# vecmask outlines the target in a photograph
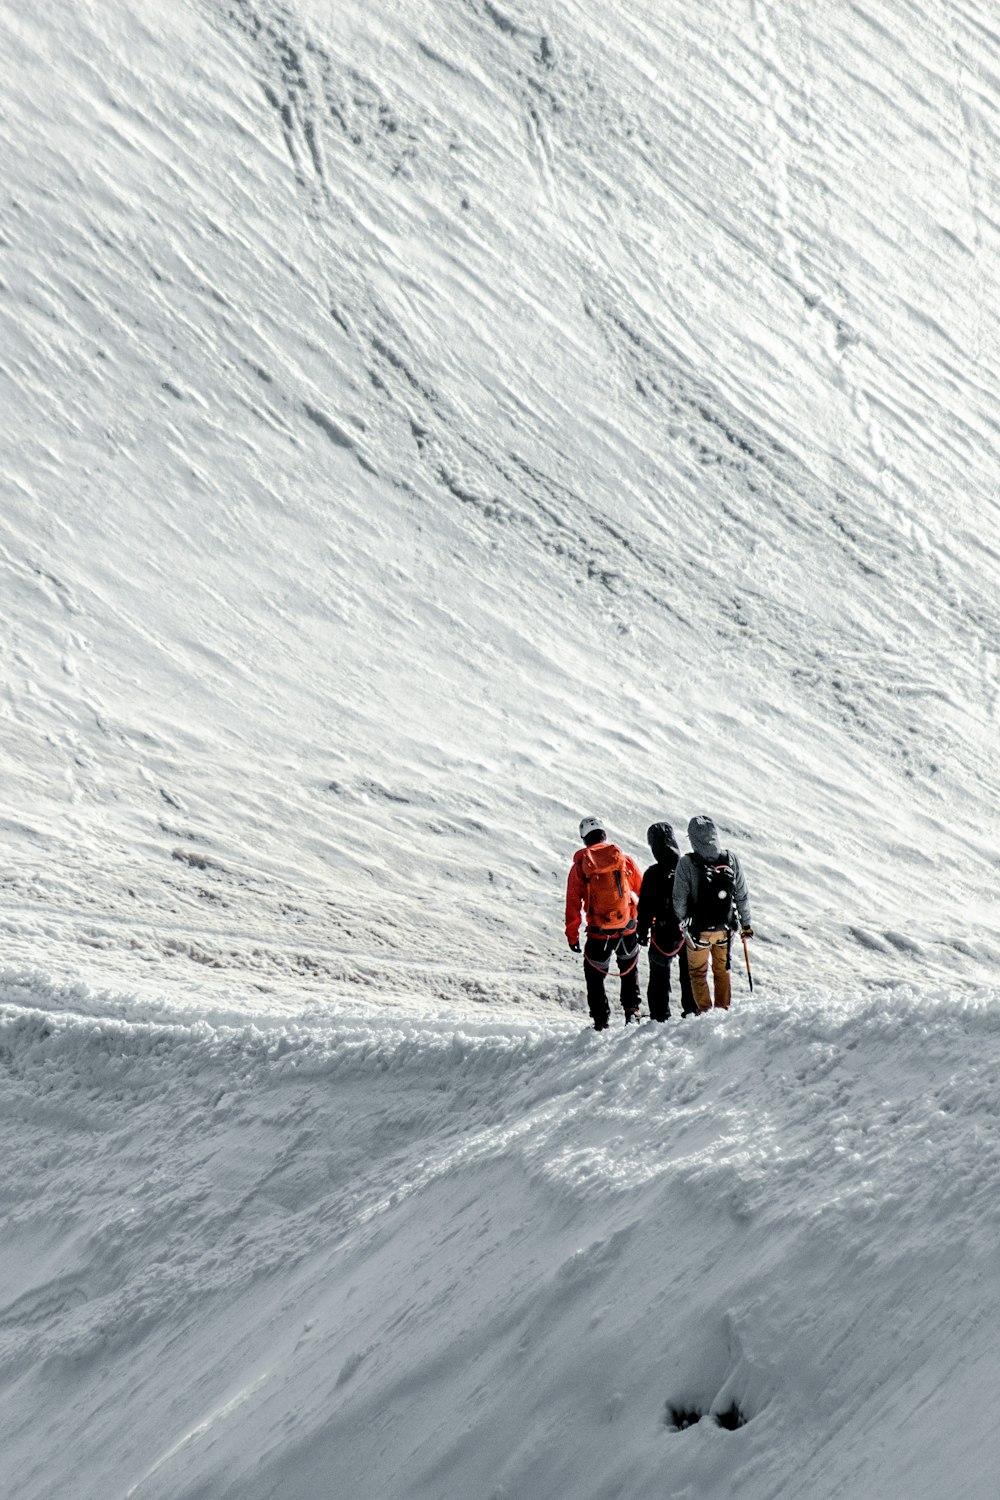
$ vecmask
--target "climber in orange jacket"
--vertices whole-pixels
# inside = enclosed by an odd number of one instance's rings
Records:
[[[638,973],[637,904],[643,875],[631,857],[608,841],[602,822],[594,817],[584,817],[579,825],[584,847],[575,853],[567,881],[565,934],[571,951],[580,952],[581,909],[585,912],[587,927],[583,953],[588,1005],[596,1030],[608,1028],[610,1012],[604,987],[614,952],[621,982],[621,1000],[626,1024],[638,1020],[640,997]]]

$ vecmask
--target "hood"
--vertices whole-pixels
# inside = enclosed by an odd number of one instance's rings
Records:
[[[692,818],[688,825],[688,837],[695,852],[708,860],[716,859],[721,852],[716,827],[712,819],[706,815],[699,815]]]
[[[681,851],[671,824],[664,822],[659,822],[650,826],[647,832],[647,841],[656,862],[672,867],[676,866]]]

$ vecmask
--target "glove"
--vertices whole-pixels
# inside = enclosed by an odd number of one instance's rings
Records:
[[[638,943],[642,946],[647,946],[649,942],[649,933],[636,933]]]
[[[579,941],[574,942],[569,942],[569,949],[575,953],[580,953],[582,950]]]
[[[752,938],[754,935],[754,931],[752,925],[746,924],[741,927],[741,936],[745,938]]]

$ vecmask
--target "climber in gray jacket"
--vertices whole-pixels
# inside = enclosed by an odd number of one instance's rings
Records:
[[[749,897],[746,880],[738,857],[733,851],[720,849],[717,830],[712,819],[704,814],[691,818],[688,827],[688,836],[694,851],[681,856],[674,876],[673,899],[675,913],[686,937],[690,980],[694,999],[700,1012],[709,1009],[713,1002],[708,983],[709,961],[712,967],[714,1006],[728,1010],[731,993],[729,959],[732,934],[738,924],[744,937],[753,936]]]

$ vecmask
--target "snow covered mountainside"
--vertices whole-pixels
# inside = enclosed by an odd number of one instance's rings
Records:
[[[0,1116],[9,1170],[0,1235],[0,1488],[13,1497],[597,1497],[992,1494],[1000,1448],[987,1401],[997,1341],[997,965],[1000,433],[1000,28],[985,0],[877,0],[819,8],[794,0],[496,2],[492,0],[123,0],[113,5],[10,1],[0,9],[0,354],[2,511]],[[601,1038],[584,1031],[581,975],[562,938],[562,891],[580,814],[595,811],[641,864],[646,824],[704,811],[740,852],[754,898],[756,987],[728,1016]]]

